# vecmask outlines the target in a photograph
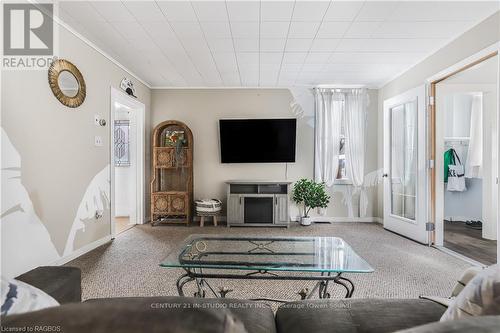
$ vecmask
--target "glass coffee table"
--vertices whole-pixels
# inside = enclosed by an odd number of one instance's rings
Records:
[[[310,299],[317,291],[320,298],[331,298],[328,289],[330,283],[338,284],[346,290],[345,298],[352,297],[354,290],[354,283],[341,274],[348,273],[369,273],[374,271],[372,267],[351,248],[343,239],[335,237],[269,237],[237,236],[199,235],[191,235],[159,265],[168,268],[182,268],[186,272],[178,278],[176,284],[179,296],[184,296],[183,287],[190,282],[195,282],[197,289],[195,296],[200,297],[205,297],[210,293],[216,297],[225,297],[230,290],[223,287],[216,291],[207,280],[214,279],[278,280],[318,281],[311,291],[304,289],[298,292],[302,299]],[[267,298],[264,300],[282,301]]]

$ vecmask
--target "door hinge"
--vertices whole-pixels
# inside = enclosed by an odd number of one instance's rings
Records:
[[[429,96],[429,105],[434,106],[435,102],[435,100],[434,96]]]
[[[435,165],[435,161],[431,159],[432,160],[428,160],[428,167],[429,169],[433,169]]]
[[[435,229],[435,224],[431,222],[427,222],[429,223],[426,223],[426,231],[434,231]]]

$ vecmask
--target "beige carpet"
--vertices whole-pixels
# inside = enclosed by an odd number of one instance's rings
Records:
[[[378,224],[364,223],[338,223],[334,224],[318,224],[308,227],[303,227],[296,224],[288,229],[264,228],[247,228],[160,226],[152,227],[148,225],[137,226],[121,234],[113,241],[67,264],[82,268],[83,299],[125,296],[148,296],[177,295],[175,283],[182,270],[162,268],[158,265],[177,244],[190,234],[198,233],[217,234],[324,236],[334,236],[343,238],[363,257],[375,268],[375,272],[367,274],[345,274],[354,281],[356,288],[354,298],[370,297],[375,298],[415,298],[421,295],[447,296],[461,272],[469,266],[464,262],[437,250],[414,242],[387,231]],[[313,283],[297,281],[214,280],[212,284],[216,288],[223,285],[236,290],[227,297],[242,298],[268,297],[290,299],[299,299],[297,292],[304,287],[311,287]],[[333,297],[342,297],[344,290],[338,285],[332,292]],[[189,287],[185,289],[187,295],[192,295],[194,289]]]

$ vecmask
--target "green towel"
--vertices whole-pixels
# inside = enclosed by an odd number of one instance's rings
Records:
[[[449,164],[450,165],[455,165],[455,160],[453,152],[453,148],[451,148],[444,153],[444,182],[447,183],[448,181]]]

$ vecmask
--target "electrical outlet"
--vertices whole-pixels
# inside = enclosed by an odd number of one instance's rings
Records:
[[[101,136],[95,136],[95,140],[94,142],[95,146],[101,146],[103,145],[102,138]]]
[[[94,123],[96,126],[100,126],[100,119],[101,119],[100,115],[96,114],[95,116],[94,114]]]

